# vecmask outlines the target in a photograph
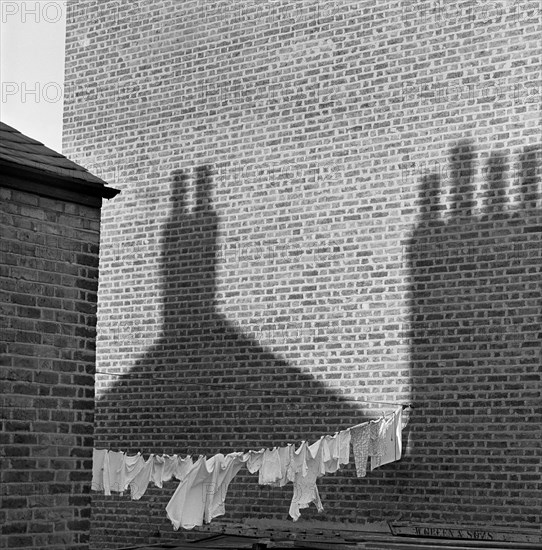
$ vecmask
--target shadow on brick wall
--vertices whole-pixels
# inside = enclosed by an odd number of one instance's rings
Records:
[[[216,272],[219,252],[217,244],[219,221],[211,200],[213,181],[211,167],[203,166],[195,170],[195,207],[189,210],[187,202],[189,175],[181,170],[172,173],[171,212],[163,230],[160,275],[162,281],[163,323],[160,338],[131,369],[129,375],[122,377],[99,401],[97,410],[102,419],[97,427],[97,441],[104,444],[108,432],[115,425],[114,445],[145,452],[184,452],[192,454],[242,450],[299,441],[338,430],[363,420],[363,410],[344,400],[334,391],[308,373],[304,373],[241,332],[218,311],[216,295]],[[107,417],[107,428],[102,422]]]
[[[98,401],[96,407],[96,447],[125,450],[131,452],[207,455],[267,447],[305,440],[314,441],[318,436],[339,430],[367,419],[363,406],[347,400],[308,373],[302,372],[243,333],[218,311],[216,298],[218,251],[217,242],[219,221],[211,200],[212,176],[210,167],[204,166],[195,171],[195,208],[188,209],[189,175],[181,169],[172,174],[171,210],[163,231],[159,277],[161,281],[160,296],[164,303],[161,336],[133,366],[128,374],[120,378]],[[163,510],[175,487],[173,483],[163,490],[150,487],[141,501],[131,502],[128,497],[93,496],[93,540],[96,548],[108,541],[149,542],[155,537],[178,539]],[[292,488],[273,488],[257,486],[257,477],[240,471],[228,491],[227,518],[240,521],[243,517],[287,518]],[[333,502],[339,502],[343,476],[352,477],[351,469],[326,478],[326,489],[320,488],[323,499],[331,506],[326,509],[333,515]],[[303,514],[305,519],[327,517],[312,507]]]
[[[541,147],[528,147],[512,163],[505,153],[493,153],[482,167],[482,188],[475,191],[475,178],[478,156],[473,145],[465,140],[450,152],[449,183],[436,173],[423,178],[421,189],[421,219],[410,241],[408,258],[411,276],[411,372],[413,400],[418,406],[411,427],[413,449],[409,461],[414,481],[405,487],[413,508],[420,510],[419,519],[424,520],[440,520],[509,525],[514,522],[540,524],[540,508],[536,505],[535,486],[539,481],[540,447],[535,441],[541,424],[540,394],[541,389],[542,223],[539,192]],[[451,209],[445,214],[442,199],[446,183],[450,185]]]
[[[507,156],[493,153],[483,168],[482,188],[474,191],[478,157],[471,143],[463,142],[451,151],[449,181],[434,173],[421,181],[421,214],[408,245],[412,400],[417,407],[411,416],[409,453],[400,462],[386,465],[359,481],[350,468],[323,479],[320,488],[326,512],[318,516],[312,507],[303,513],[303,519],[356,522],[384,520],[519,525],[540,520],[533,488],[540,459],[534,440],[540,425],[541,252],[542,218],[538,197],[541,147],[526,148],[513,169]],[[312,439],[366,419],[364,408],[343,398],[331,388],[285,361],[240,331],[218,311],[216,294],[218,219],[211,200],[212,174],[209,166],[196,169],[196,208],[188,209],[188,174],[181,170],[173,173],[170,216],[163,230],[160,272],[163,315],[161,336],[144,355],[97,403],[97,445],[134,451],[200,454],[235,451]],[[126,542],[149,541],[159,528],[162,538],[177,538],[163,512],[171,491],[153,489],[137,504],[126,499],[96,499],[94,536],[116,536],[120,517],[131,538]],[[227,520],[246,518],[286,518],[291,491],[259,487],[253,477],[241,472],[232,483],[227,499]],[[451,189],[451,209],[445,213],[445,186]]]

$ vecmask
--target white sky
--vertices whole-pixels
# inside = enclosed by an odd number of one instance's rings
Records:
[[[1,88],[0,119],[28,136],[38,140],[56,151],[61,152],[64,75],[65,34],[66,26],[66,1],[24,0],[0,0],[0,80]]]

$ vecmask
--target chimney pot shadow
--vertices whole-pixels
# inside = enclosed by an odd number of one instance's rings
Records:
[[[450,217],[435,215],[440,183],[438,175],[423,177],[420,188],[420,218],[410,240],[407,255],[411,280],[410,305],[411,317],[410,344],[412,398],[417,408],[411,424],[411,462],[413,481],[408,490],[422,511],[431,509],[432,521],[470,524],[473,510],[483,502],[485,522],[498,524],[505,511],[509,522],[523,523],[530,512],[519,485],[526,488],[537,475],[537,466],[528,455],[512,448],[517,440],[535,442],[532,426],[541,424],[540,399],[540,352],[542,281],[535,261],[541,262],[542,232],[536,230],[542,225],[539,197],[541,146],[527,146],[519,156],[520,181],[507,187],[510,162],[505,154],[491,153],[485,172],[487,193],[484,212],[479,215],[473,210],[476,149],[469,141],[462,141],[450,151],[453,203]],[[522,197],[519,206],[508,199],[513,193]],[[509,471],[517,472],[512,477],[501,474]]]

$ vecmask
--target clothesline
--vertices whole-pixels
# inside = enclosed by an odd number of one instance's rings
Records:
[[[408,408],[413,409],[415,408],[413,404],[411,403],[391,402],[371,400],[361,399],[354,399],[352,400],[345,400],[348,401],[355,402],[359,402],[375,404],[380,404],[388,406],[392,406],[396,407],[401,406],[403,410],[408,409]]]
[[[376,422],[381,419],[385,419],[395,414],[395,412],[391,412],[381,416],[377,419],[367,420],[347,428],[348,429],[358,428],[367,424],[371,422]],[[409,404],[404,404],[394,403],[395,407],[400,407],[403,411],[407,409],[414,409],[413,405]],[[162,452],[152,452],[151,454],[161,456],[167,456],[168,453]],[[142,453],[138,450],[132,450],[128,447],[125,452]],[[120,452],[124,452],[122,447],[113,447],[114,450],[118,450]],[[404,427],[406,426],[407,421],[405,417],[403,417]],[[191,453],[187,453],[188,456]]]
[[[297,447],[290,443],[285,446],[244,452],[218,453],[210,458],[200,455],[194,463],[191,456],[167,455],[158,456],[152,452],[146,461],[140,454],[129,456],[121,451],[99,450],[94,448],[92,490],[103,490],[107,496],[113,491],[121,493],[129,488],[133,499],[141,499],[151,481],[157,487],[174,478],[181,481],[166,508],[167,513],[175,528],[190,529],[225,513],[224,503],[229,483],[242,467],[246,467],[250,473],[259,473],[259,484],[283,487],[288,483],[293,483],[294,491],[289,515],[296,521],[299,517],[299,511],[313,502],[319,511],[323,510],[316,484],[317,479],[326,474],[336,472],[341,466],[349,463],[350,449],[352,444],[357,477],[365,477],[368,468],[373,469],[400,459],[402,454],[401,433],[403,426],[403,406],[397,406],[393,412],[345,429],[332,435],[322,436],[310,446],[305,440]]]

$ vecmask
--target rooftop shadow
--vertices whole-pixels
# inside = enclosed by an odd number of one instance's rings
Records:
[[[116,445],[154,453],[159,443],[165,451],[182,450],[194,454],[276,445],[305,438],[309,434],[330,433],[363,420],[363,411],[309,374],[301,371],[242,333],[218,311],[216,296],[216,270],[218,258],[218,218],[211,201],[212,180],[211,167],[205,166],[196,169],[195,207],[190,211],[187,206],[188,174],[180,170],[172,173],[171,212],[163,230],[160,269],[163,322],[160,338],[131,369],[128,375],[120,378],[100,400],[99,408],[107,409],[108,422],[117,425]]]
[[[534,526],[540,526],[540,508],[524,496],[538,474],[541,448],[535,442],[541,423],[541,397],[542,279],[540,269],[542,245],[542,214],[539,195],[541,146],[528,147],[517,157],[517,180],[512,182],[512,162],[505,153],[492,153],[483,168],[484,181],[478,193],[475,187],[477,153],[472,143],[464,140],[450,151],[450,182],[445,182],[435,173],[423,178],[420,193],[421,217],[409,245],[408,258],[411,277],[411,372],[413,399],[418,409],[412,423],[412,452],[409,458],[415,480],[406,490],[413,507],[420,509],[419,520],[427,520],[426,510],[431,509],[431,520],[494,525],[532,522]],[[444,215],[443,186],[450,183],[452,202],[449,215]],[[503,499],[511,511],[503,515]]]
[[[163,228],[159,278],[163,312],[161,336],[131,368],[128,374],[121,377],[97,400],[95,446],[132,452],[207,455],[297,443],[339,430],[374,417],[375,407],[369,417],[362,405],[347,400],[307,372],[303,372],[243,333],[218,311],[216,295],[219,221],[211,200],[213,180],[211,166],[202,166],[195,170],[195,208],[188,209],[189,176],[183,169],[172,173],[169,217]],[[257,486],[257,478],[241,471],[236,477],[228,493],[227,510],[229,518],[268,517],[287,519],[292,488],[273,488]],[[174,489],[173,484],[170,491],[150,488],[142,500],[134,503],[121,496],[126,522],[142,516],[146,518],[142,524],[133,523],[134,541],[148,542],[150,534],[160,526],[162,537],[178,538],[165,516],[164,508]],[[119,518],[113,519],[119,506],[115,497],[93,496],[94,537],[107,531],[112,538]],[[338,494],[342,476],[350,478],[355,474],[352,468],[337,473],[333,479],[325,479],[331,494]],[[314,507],[304,511],[303,517],[326,519],[326,513],[317,515]],[[333,517],[333,505],[326,508]]]

